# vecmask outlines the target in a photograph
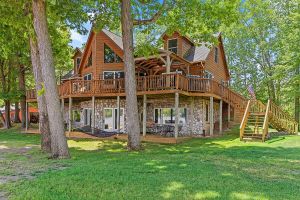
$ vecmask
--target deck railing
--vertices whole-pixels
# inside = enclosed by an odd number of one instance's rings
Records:
[[[180,91],[194,93],[207,93],[219,96],[232,105],[245,110],[247,103],[247,99],[224,86],[214,80],[201,78],[187,77],[180,74],[161,74],[163,75],[145,76],[136,78],[137,92],[142,92],[146,93],[149,92],[170,91],[168,92]],[[121,79],[115,79],[93,80],[70,80],[65,82],[58,86],[59,94],[61,97],[78,96],[87,96],[111,94],[125,93],[125,79],[123,78]],[[35,90],[27,90],[26,95],[27,99],[36,99],[36,94]]]

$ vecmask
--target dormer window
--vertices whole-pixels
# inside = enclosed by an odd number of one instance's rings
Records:
[[[76,67],[78,68],[80,64],[81,59],[82,58],[78,57],[76,59]]]
[[[218,49],[216,46],[214,49],[214,57],[215,63],[218,63],[218,52],[219,54]]]
[[[168,41],[168,50],[174,52],[176,55],[177,53],[178,46],[177,43],[177,39],[171,39],[169,40]]]
[[[105,44],[104,45],[104,63],[119,63],[121,62],[121,58],[109,47]]]

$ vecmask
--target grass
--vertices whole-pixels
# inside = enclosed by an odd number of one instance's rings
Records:
[[[59,161],[49,160],[39,150],[39,135],[25,135],[19,134],[15,131],[5,132],[0,132],[0,149],[4,147],[14,149],[22,148],[26,146],[32,148],[24,153],[7,153],[2,161],[0,155],[0,165],[10,168],[15,163],[21,164],[24,169],[29,171],[31,179],[24,178],[0,185],[0,190],[6,191],[11,199],[155,199],[279,199],[300,199],[300,136],[282,136],[274,138],[264,143],[258,142],[240,142],[237,135],[238,130],[234,129],[231,133],[220,138],[208,139],[195,139],[176,145],[167,145],[143,143],[145,151],[137,152],[127,152],[125,148],[126,143],[117,141],[68,140],[72,159]],[[23,170],[18,169],[1,170],[0,177]]]

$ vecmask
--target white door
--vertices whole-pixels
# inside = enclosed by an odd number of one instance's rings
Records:
[[[118,123],[117,114],[117,108],[105,108],[104,111],[104,130],[109,131],[117,131],[118,129],[117,121]],[[120,108],[120,130],[123,131],[124,129],[124,109],[122,108]]]
[[[91,117],[92,113],[91,109],[86,109],[82,110],[84,111],[84,125],[87,126],[91,126]]]

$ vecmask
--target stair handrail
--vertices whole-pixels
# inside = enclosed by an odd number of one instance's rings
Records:
[[[263,126],[262,139],[263,143],[264,142],[266,137],[268,133],[269,121],[270,105],[270,100],[268,100],[266,109],[265,114]]]
[[[244,114],[240,127],[240,137],[241,141],[243,138],[244,132],[245,126],[246,128],[246,123],[248,119],[249,113],[250,115],[249,111],[251,102],[251,100],[248,100],[248,101]]]
[[[298,130],[298,122],[291,116],[287,113],[281,108],[273,102],[270,99],[270,113],[272,116],[272,118],[276,118],[276,120],[280,120],[282,122],[284,120],[285,120],[287,124],[281,123],[282,127],[291,133],[297,134]]]

